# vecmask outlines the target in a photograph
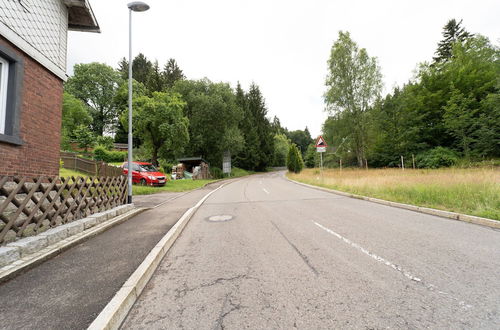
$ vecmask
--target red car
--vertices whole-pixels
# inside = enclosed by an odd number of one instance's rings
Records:
[[[133,161],[132,164],[132,182],[137,183],[143,185],[157,186],[161,186],[165,185],[167,180],[165,174],[157,170],[151,163],[143,162],[137,162]],[[124,162],[122,165],[124,175],[128,175],[128,162]]]

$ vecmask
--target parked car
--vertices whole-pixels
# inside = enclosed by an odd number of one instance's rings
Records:
[[[167,179],[165,174],[157,170],[151,163],[145,162],[137,162],[133,161],[132,164],[132,182],[143,185],[158,186],[162,186],[166,184]],[[128,162],[124,162],[121,167],[123,168],[123,173],[128,176]]]

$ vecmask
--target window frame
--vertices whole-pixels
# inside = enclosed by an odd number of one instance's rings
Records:
[[[4,61],[8,63],[7,88],[4,95],[6,96],[5,101],[4,113],[0,119],[4,124],[3,132],[0,131],[0,142],[8,143],[16,145],[23,145],[24,143],[20,137],[20,122],[22,98],[22,93],[24,70],[24,61],[23,57],[14,52],[9,46],[2,43],[0,43],[0,57]]]
[[[7,105],[7,99],[9,86],[8,82],[9,72],[10,63],[0,55],[0,113],[0,134],[4,134],[5,132],[6,121]]]

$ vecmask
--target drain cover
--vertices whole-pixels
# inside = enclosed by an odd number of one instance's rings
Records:
[[[233,219],[233,216],[229,215],[215,215],[207,218],[208,221],[215,222],[223,222],[228,221]]]

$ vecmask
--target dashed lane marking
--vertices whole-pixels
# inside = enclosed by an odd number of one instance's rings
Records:
[[[457,298],[452,296],[445,292],[437,290],[437,288],[435,285],[428,283],[424,283],[421,278],[415,276],[405,270],[401,267],[371,252],[356,243],[326,227],[314,221],[312,222],[320,228],[336,237],[358,250],[376,260],[388,266],[402,274],[407,278],[420,284],[424,285],[428,290],[432,291],[436,291],[442,295],[447,295],[453,300],[457,302],[463,308],[467,310],[473,307],[472,305],[468,304],[461,300]]]

